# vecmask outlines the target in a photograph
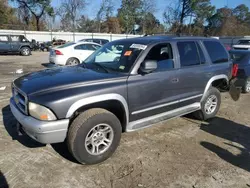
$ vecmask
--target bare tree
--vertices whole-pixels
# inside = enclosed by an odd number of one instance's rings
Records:
[[[105,20],[104,19],[108,20],[112,15],[114,10],[114,5],[113,0],[102,0],[102,1],[99,11],[97,13],[96,20],[97,18],[98,26],[98,31],[101,32],[101,22]]]
[[[62,0],[61,7],[60,6],[61,17],[64,17],[66,15],[70,18],[73,31],[75,31],[76,25],[76,21],[80,15],[80,11],[83,10],[86,4],[86,0]]]
[[[142,19],[142,32],[145,33],[145,25],[147,18],[148,13],[149,13],[153,14],[156,10],[156,5],[155,3],[157,2],[150,0],[143,0],[142,3],[141,9]]]

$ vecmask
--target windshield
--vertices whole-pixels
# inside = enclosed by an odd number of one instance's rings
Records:
[[[96,51],[84,61],[84,63],[89,64],[98,64],[107,69],[115,72],[128,73],[130,70],[135,61],[141,52],[143,50],[148,46],[140,44],[136,44],[129,42],[122,41],[119,41],[115,42],[107,43]]]
[[[77,43],[71,42],[67,43],[64,44],[59,46],[58,48],[62,48],[70,46],[75,44]]]
[[[250,40],[239,40],[238,44],[246,45],[250,45]]]

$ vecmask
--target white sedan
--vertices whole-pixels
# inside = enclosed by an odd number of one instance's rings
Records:
[[[49,62],[52,63],[59,65],[76,65],[82,62],[96,50],[102,46],[96,43],[86,42],[77,42],[79,43],[70,42],[52,49],[51,49],[49,57]]]

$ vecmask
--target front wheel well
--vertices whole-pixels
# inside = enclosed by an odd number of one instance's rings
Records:
[[[123,132],[125,131],[127,122],[126,117],[126,113],[124,108],[121,102],[120,102],[116,100],[109,100],[107,101],[98,102],[91,104],[86,105],[82,107],[81,107],[75,111],[75,112],[72,116],[70,120],[70,123],[81,113],[87,110],[94,108],[100,108],[105,109],[114,114],[119,120],[122,126],[122,130]]]

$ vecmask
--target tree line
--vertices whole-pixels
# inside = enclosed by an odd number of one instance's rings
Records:
[[[61,0],[60,7],[52,7],[51,0],[9,0],[9,2],[16,4],[15,8],[10,6],[7,0],[1,0],[3,1],[0,5],[0,29],[15,29],[12,27],[22,27],[28,30],[47,31],[52,29],[55,30],[79,32],[117,33],[138,34],[159,34],[161,33],[182,34],[206,36],[235,36],[250,35],[250,10],[245,4],[241,4],[233,8],[225,7],[217,9],[212,5],[210,0],[173,0],[170,4],[166,2],[167,6],[162,5],[165,9],[163,15],[163,19],[162,23],[156,18],[155,14],[157,11],[155,0],[121,0],[121,6],[116,10],[114,5],[116,0],[100,0],[100,5],[95,17],[91,19],[83,13],[88,9],[89,2],[82,0]],[[56,19],[60,21],[60,29],[53,26]]]

